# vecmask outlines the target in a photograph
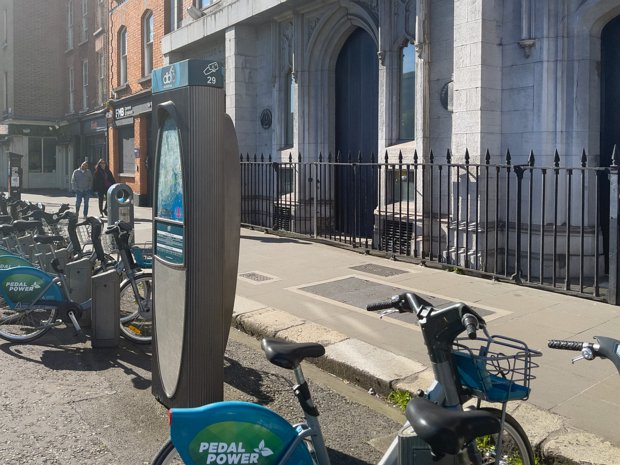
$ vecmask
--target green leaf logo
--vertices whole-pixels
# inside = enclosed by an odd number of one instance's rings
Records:
[[[260,453],[262,457],[267,457],[273,455],[273,451],[265,446],[265,442],[263,439],[259,444],[258,448],[255,448],[253,452]]]

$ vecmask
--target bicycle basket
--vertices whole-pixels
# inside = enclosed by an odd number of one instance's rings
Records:
[[[536,377],[532,375],[532,369],[540,366],[531,359],[541,356],[541,352],[531,349],[522,341],[499,335],[490,336],[479,338],[473,340],[457,339],[453,347],[453,357],[456,366],[457,374],[463,387],[472,391],[477,397],[490,402],[505,402],[513,400],[526,400],[530,393],[530,381]]]
[[[141,268],[152,268],[152,255],[153,251],[151,242],[146,242],[138,246],[132,246],[131,250],[133,254],[136,264]]]

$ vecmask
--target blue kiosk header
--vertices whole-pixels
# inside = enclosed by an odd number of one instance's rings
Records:
[[[219,62],[210,60],[200,60],[192,59],[178,62],[156,69],[152,70],[152,93],[157,93],[188,86],[203,86],[223,88],[224,84],[223,66]]]

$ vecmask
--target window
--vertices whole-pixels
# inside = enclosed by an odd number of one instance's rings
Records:
[[[73,24],[73,0],[68,0],[67,5],[67,50],[71,50],[73,47],[73,31],[74,33]]]
[[[119,144],[118,151],[120,155],[120,169],[122,173],[133,175],[135,170],[135,160],[133,151],[134,149],[134,129],[133,124],[123,126],[118,127],[118,142]]]
[[[6,9],[4,9],[2,13],[2,45],[4,45],[8,43],[8,13]]]
[[[74,69],[73,67],[69,67],[68,71],[69,95],[69,113],[73,113],[75,110],[75,88]]]
[[[386,203],[388,204],[406,201],[415,201],[415,175],[413,168],[408,169],[404,168],[401,170],[390,167],[387,171],[387,175],[386,180],[387,184],[386,189]]]
[[[48,138],[28,137],[28,168],[30,173],[54,173],[56,170],[56,140],[52,138]]]
[[[295,83],[292,71],[289,71],[286,76],[286,103],[285,112],[286,116],[285,125],[286,132],[285,137],[285,146],[293,146],[294,142],[294,125],[295,103]]]
[[[153,43],[154,39],[153,24],[153,13],[148,11],[143,20],[143,76],[150,76],[153,66]]]
[[[106,93],[105,84],[105,77],[106,73],[105,66],[105,55],[101,52],[97,52],[97,64],[98,68],[97,81],[97,104],[102,105],[105,98],[105,91]]]
[[[399,85],[400,89],[400,108],[399,115],[400,127],[399,136],[400,140],[415,140],[415,48],[413,44],[408,43],[401,49],[400,72],[400,81]]]
[[[196,6],[201,9],[205,8],[213,3],[213,0],[196,0]]]
[[[83,90],[82,99],[82,109],[85,110],[88,108],[88,60],[82,60],[82,92]]]
[[[105,7],[104,0],[97,0],[96,19],[96,25],[97,29],[105,29]]]
[[[182,17],[182,0],[168,0],[167,7],[168,18],[169,20],[167,26],[167,33],[174,31],[181,25]]]
[[[81,42],[84,42],[88,40],[88,0],[82,0],[81,5],[82,18],[81,25]]]
[[[123,27],[119,32],[119,85],[125,85],[127,82],[127,29]]]
[[[8,94],[8,72],[4,72],[3,77],[3,108],[4,112],[8,112],[9,105],[8,100],[9,95]]]

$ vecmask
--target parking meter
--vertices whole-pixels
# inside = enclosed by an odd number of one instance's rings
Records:
[[[227,343],[235,295],[239,248],[240,222],[240,171],[236,133],[231,119],[225,113],[222,67],[216,62],[200,60],[187,60],[152,71],[154,131],[157,135],[154,174],[153,230],[154,338],[152,374],[153,395],[167,407],[192,407],[223,400],[224,351]]]
[[[9,197],[17,200],[21,200],[22,180],[23,171],[21,165],[23,155],[17,154],[18,153],[9,152],[9,171],[8,175]]]
[[[113,224],[118,221],[122,221],[131,224],[133,229],[134,223],[134,212],[133,191],[128,185],[121,183],[116,183],[108,188],[107,195],[108,224]]]

